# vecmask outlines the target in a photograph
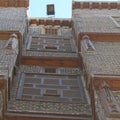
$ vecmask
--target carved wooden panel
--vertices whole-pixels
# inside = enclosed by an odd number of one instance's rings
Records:
[[[56,69],[54,68],[45,68],[45,73],[56,73]]]
[[[112,118],[110,117],[115,118],[120,118],[120,109],[119,105],[116,100],[116,99],[113,94],[108,85],[106,84],[102,87],[104,88],[100,88],[99,93],[98,92],[101,102],[103,109],[104,107],[105,114],[106,116]]]
[[[102,75],[98,77],[96,76],[92,79],[94,79],[93,82],[95,87],[97,88],[101,85],[104,84],[102,83],[106,81],[112,90],[120,90],[120,79],[119,74],[117,77],[117,75],[113,77],[113,76],[110,75],[106,77],[106,74],[105,76],[103,75]]]
[[[21,61],[23,65],[38,65],[47,66],[45,65],[49,66],[53,66],[66,67],[78,67],[79,64],[79,60],[78,59],[68,58],[63,58],[65,57],[61,58],[56,58],[52,59],[48,58],[44,58],[40,57],[41,58],[27,57],[23,57],[22,61]],[[82,63],[83,62],[80,63],[81,65]]]
[[[53,27],[49,27],[51,28],[45,28],[45,34],[52,35],[58,35],[58,29],[57,29]]]

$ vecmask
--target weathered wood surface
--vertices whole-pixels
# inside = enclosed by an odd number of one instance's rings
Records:
[[[26,56],[22,57],[22,62],[21,60],[22,64],[27,65],[36,65],[51,66],[60,66],[65,67],[63,66],[70,67],[77,67],[80,63],[78,59],[74,58],[50,58],[44,57],[46,58],[41,57],[39,58],[35,57],[37,58],[33,57],[24,57]]]

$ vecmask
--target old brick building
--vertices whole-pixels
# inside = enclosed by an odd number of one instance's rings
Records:
[[[82,67],[83,74],[85,83],[86,83],[86,88],[88,89],[91,99],[91,104],[93,112],[93,115],[94,119],[98,117],[99,120],[119,120],[120,118],[120,96],[119,92],[120,88],[120,74],[119,70],[120,64],[119,54],[120,28],[120,18],[119,3],[100,3],[92,2],[94,3],[86,2],[74,2],[73,5],[73,26],[76,43],[81,55],[83,60]]]
[[[120,7],[120,3],[92,2],[72,2],[72,19],[35,18],[28,18],[27,11],[29,8],[29,0],[0,0],[0,66],[0,120],[72,120],[120,120],[120,48]]]

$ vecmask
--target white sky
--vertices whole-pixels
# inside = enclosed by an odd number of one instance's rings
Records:
[[[30,0],[29,16],[32,17],[41,17],[45,18],[50,16],[47,16],[46,11],[46,5],[49,4],[54,4],[55,6],[55,18],[71,18],[72,10],[71,12],[72,8],[72,0]],[[73,0],[76,1],[112,1],[110,0]],[[116,1],[120,1],[120,0],[112,0],[113,2]]]

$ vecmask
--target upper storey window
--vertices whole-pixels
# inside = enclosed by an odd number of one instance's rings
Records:
[[[45,28],[45,34],[52,35],[58,35],[58,28],[53,26],[48,26],[46,27]]]
[[[82,41],[82,45],[85,49],[86,51],[90,52],[95,51],[95,48],[93,44],[87,35],[85,35],[84,37],[83,35]]]

